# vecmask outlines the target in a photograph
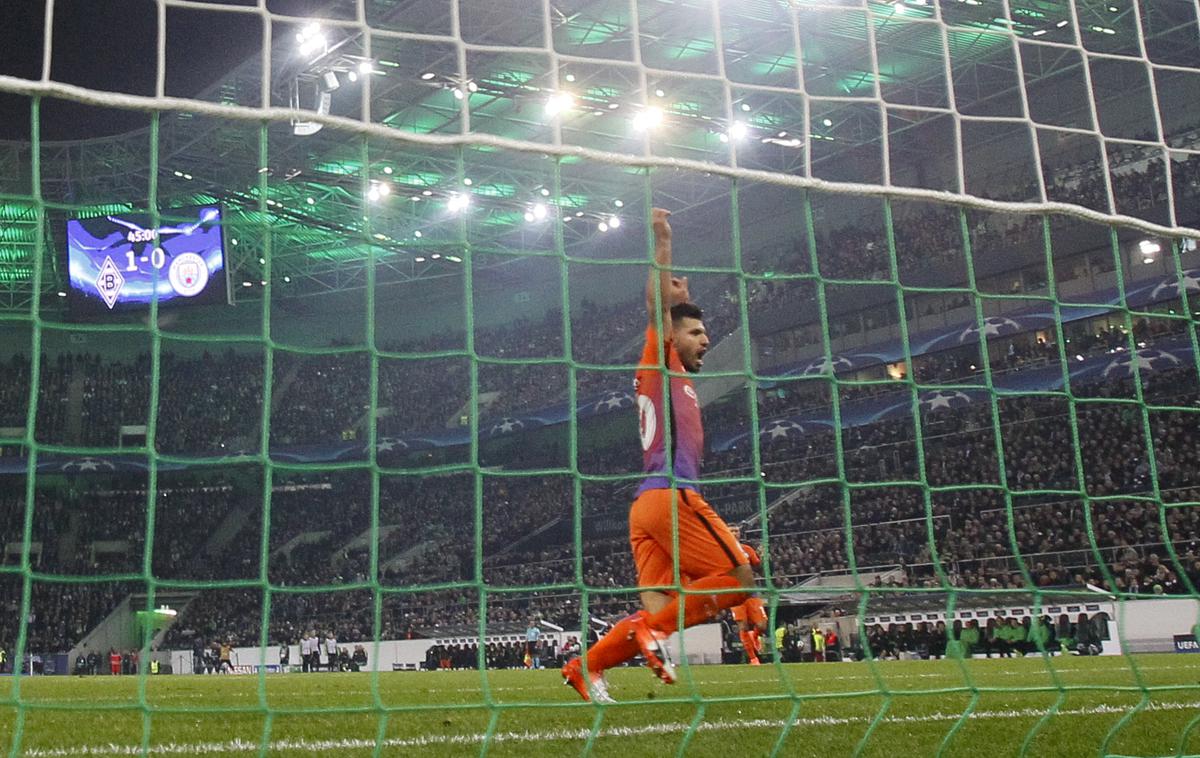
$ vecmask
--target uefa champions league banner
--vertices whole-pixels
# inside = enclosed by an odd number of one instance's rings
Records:
[[[985,318],[982,325],[970,323],[924,332],[910,337],[910,349],[913,356],[979,343],[981,333],[989,338],[998,338],[1054,327],[1056,315],[1048,303],[1006,315]],[[830,360],[823,358],[788,365],[772,370],[772,374],[780,376],[808,376],[857,370],[871,366],[900,361],[905,357],[903,345],[894,340],[856,351],[834,354]],[[1127,289],[1125,301],[1130,308],[1142,308],[1151,304],[1179,297],[1181,283],[1188,294],[1200,292],[1200,268],[1184,271],[1183,276],[1155,279]],[[1060,303],[1061,320],[1065,323],[1107,314],[1122,303],[1119,291],[1114,287],[1087,294],[1080,299],[1089,305],[1073,305],[1068,302]]]
[[[1139,349],[1135,357],[1124,350],[1071,362],[1069,369],[1071,380],[1087,383],[1131,375],[1134,360],[1142,373],[1193,364],[1189,343],[1181,338],[1157,343],[1155,348]],[[1000,317],[988,317],[982,325],[961,325],[918,335],[910,340],[913,356],[979,342],[981,332],[988,337],[1000,337],[1052,327],[1056,315],[1045,306]],[[91,474],[146,471],[149,467],[147,456],[135,454],[80,456],[46,453],[38,454],[38,473]],[[413,452],[466,445],[470,443],[471,429],[466,426],[408,435],[379,437],[375,443],[376,460],[385,466]],[[863,351],[834,355],[831,361],[821,360],[785,367],[772,373],[785,376],[808,376],[843,372],[904,359],[903,346],[897,341]],[[480,441],[497,440],[535,429],[564,423],[570,418],[570,405],[565,401],[527,414],[483,420],[479,426]],[[310,445],[272,447],[271,460],[301,463],[367,460],[369,447],[362,439]],[[912,398],[907,392],[894,392],[840,406],[843,427],[859,426],[912,413]],[[1125,302],[1134,309],[1179,296],[1181,283],[1188,294],[1200,291],[1200,269],[1186,270],[1182,277],[1156,279],[1127,290]],[[1062,388],[1062,368],[1057,363],[992,375],[996,390],[1015,393]],[[765,443],[801,434],[807,429],[833,426],[829,409],[818,409],[810,412],[763,421],[760,428]],[[636,402],[628,391],[610,391],[579,401],[576,416],[579,421],[616,412],[627,412]],[[986,397],[986,390],[967,388],[921,392],[917,402],[924,412],[957,408]],[[1084,297],[1091,305],[1060,305],[1063,322],[1103,315],[1122,302],[1114,287]],[[749,432],[713,430],[714,449],[726,450],[747,440]],[[25,457],[0,457],[0,474],[24,474],[27,469]],[[159,460],[158,470],[178,470],[190,467],[187,462]],[[247,450],[223,453],[221,457],[254,454]]]
[[[135,453],[104,455],[74,456],[55,453],[38,453],[37,471],[43,474],[58,473],[67,475],[129,473],[149,470],[148,456]],[[406,436],[381,436],[375,440],[376,460],[385,466],[411,453],[426,450],[469,445],[471,433],[469,425]],[[271,448],[270,457],[274,462],[309,463],[366,460],[370,445],[361,439],[322,444],[278,446]],[[496,440],[534,429],[565,423],[570,418],[570,405],[565,401],[525,415],[487,419],[479,424],[480,441]],[[579,402],[577,416],[581,420],[632,408],[635,402],[632,392],[608,391]],[[257,452],[252,450],[232,450],[206,456],[174,456],[168,460],[158,460],[158,471],[182,470],[190,467],[187,457],[202,458],[252,456]],[[0,474],[24,474],[27,470],[27,457],[0,457]]]
[[[1131,378],[1136,372],[1140,377],[1168,369],[1195,367],[1190,341],[1186,336],[1161,341],[1152,348],[1141,348],[1134,353],[1121,349],[1069,362],[1068,370],[1072,387]],[[896,391],[861,400],[842,403],[839,409],[842,427],[857,427],[893,418],[911,417],[914,407],[912,395],[906,391]],[[1062,390],[1064,369],[1057,361],[1042,366],[992,374],[993,385],[999,397],[1032,392]],[[759,424],[762,444],[769,444],[815,431],[826,431],[833,427],[832,412],[827,408],[818,408],[807,412],[764,420]],[[925,390],[919,393],[915,404],[923,414],[961,408],[977,402],[987,402],[989,397],[981,375],[963,380],[952,389]],[[718,451],[725,451],[745,443],[751,437],[749,432],[718,432],[713,437],[713,448]]]

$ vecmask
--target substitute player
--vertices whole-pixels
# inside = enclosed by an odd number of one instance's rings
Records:
[[[701,497],[698,487],[703,450],[703,432],[698,399],[692,381],[682,374],[699,372],[709,343],[700,308],[690,302],[686,278],[671,277],[671,229],[667,211],[655,208],[652,212],[656,267],[650,271],[646,291],[649,320],[645,347],[635,380],[645,474],[630,511],[630,539],[640,587],[662,587],[639,591],[643,610],[621,620],[587,652],[586,669],[579,657],[565,664],[562,674],[585,700],[612,702],[602,672],[641,653],[654,673],[667,684],[676,679],[665,641],[678,628],[681,603],[684,628],[716,618],[720,610],[745,603],[748,592],[727,592],[754,586],[748,558],[726,524]],[[675,563],[684,590],[702,592],[681,596],[668,588],[675,583]],[[659,319],[667,333],[659,338]],[[678,552],[672,528],[677,523]],[[664,379],[669,379],[669,393],[664,393]],[[673,375],[664,376],[663,363]]]

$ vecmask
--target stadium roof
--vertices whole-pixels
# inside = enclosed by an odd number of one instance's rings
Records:
[[[338,5],[323,22],[324,44],[302,56],[297,41],[310,19],[275,17],[268,105],[314,109],[324,91],[332,113],[419,134],[486,134],[538,143],[575,145],[613,152],[694,159],[836,180],[880,180],[855,174],[854,151],[879,152],[886,122],[894,164],[950,159],[941,145],[898,137],[944,115],[920,109],[950,107],[975,116],[1022,116],[1018,81],[1064,87],[1082,74],[1075,33],[1090,53],[1141,56],[1137,10],[1126,0],[1066,2],[1011,1],[1011,22],[997,0],[899,0],[893,3],[748,0],[738,3],[642,2],[635,21],[625,0],[556,1],[548,29],[523,0],[462,3],[458,23],[465,46],[455,43],[455,19],[448,0],[370,0],[365,6],[372,33],[364,35]],[[478,147],[461,150],[359,136],[328,127],[306,137],[285,122],[259,126],[185,112],[166,112],[158,136],[157,197],[161,208],[219,200],[231,210],[233,278],[255,285],[238,296],[255,296],[269,249],[272,282],[290,281],[276,297],[361,287],[373,258],[379,283],[459,276],[465,240],[473,253],[496,253],[476,261],[475,274],[497,273],[530,254],[544,255],[559,245],[593,255],[644,255],[644,227],[629,223],[617,245],[599,230],[615,216],[643,217],[647,190],[644,170]],[[151,134],[141,130],[111,138],[41,144],[41,191],[50,217],[43,225],[28,197],[33,163],[29,144],[0,142],[0,309],[26,310],[33,291],[33,260],[40,243],[46,265],[41,292],[51,296],[61,285],[61,218],[145,208],[150,190]],[[1156,64],[1193,65],[1197,24],[1192,5],[1157,0],[1141,6],[1146,54]],[[727,198],[728,181],[680,171],[661,171],[652,178],[655,201],[681,211]],[[257,56],[237,66],[198,99],[234,105],[263,106],[262,62]],[[1118,66],[1095,91],[1115,98],[1145,76]],[[630,126],[648,106],[661,107],[666,124],[648,135]],[[456,196],[472,201],[466,214],[446,209]],[[560,241],[551,222],[557,208],[564,221]],[[572,98],[550,102],[561,91]]]

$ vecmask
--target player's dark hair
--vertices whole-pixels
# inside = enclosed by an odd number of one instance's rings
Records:
[[[703,315],[700,307],[693,303],[688,302],[684,303],[679,303],[671,307],[670,311],[672,322],[677,322],[685,318],[691,318],[701,320]]]

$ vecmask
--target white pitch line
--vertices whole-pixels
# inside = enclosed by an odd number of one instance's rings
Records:
[[[867,674],[838,675],[838,681],[875,681],[879,679],[889,682],[897,680],[945,679],[963,683],[961,672],[957,669],[951,671],[918,673],[880,673],[879,677]],[[697,679],[697,686],[719,685],[780,684],[779,676],[749,675],[741,678],[731,679]],[[207,699],[214,695],[209,692],[193,692],[187,693],[151,692],[147,697],[147,702],[150,706],[163,705],[172,701]],[[1046,668],[1032,671],[1008,670],[997,671],[979,670],[971,672],[977,685],[990,676],[1016,676],[1033,677],[1050,674]],[[1114,670],[1089,668],[1055,667],[1055,673],[1065,679],[1081,675],[1085,677],[1095,674],[1110,675]],[[545,691],[544,682],[522,686],[492,686],[489,690],[499,692],[528,692]],[[47,696],[38,702],[52,703],[95,702],[96,696]],[[222,692],[220,696],[257,700],[258,694],[256,690]],[[1179,671],[1187,666],[1139,666],[1138,671]],[[119,681],[118,679],[102,677],[94,681]],[[1128,694],[1130,690],[1120,690],[1117,694]],[[812,669],[799,669],[799,674]],[[1123,687],[1128,685],[1117,683],[1113,685]],[[824,692],[821,694],[838,694],[835,692]],[[1160,682],[1149,686],[1162,686]],[[254,677],[246,681],[258,681]],[[268,701],[273,696],[268,692]],[[225,680],[214,677],[214,681]]]
[[[152,744],[147,750],[150,755],[199,755],[221,753],[254,753],[260,751],[260,743],[249,740],[236,739],[224,742]],[[143,754],[141,745],[106,745],[54,748],[28,748],[23,753],[30,758],[74,758],[78,756],[135,756]],[[325,753],[340,750],[373,749],[377,743],[367,739],[316,740],[285,740],[270,741],[267,749],[273,752],[300,751]],[[472,745],[485,742],[487,734],[476,733],[463,735],[429,735],[407,738],[389,738],[378,743],[382,748],[402,748]],[[592,732],[589,728],[538,732],[497,732],[490,737],[492,742],[538,742],[586,740]],[[611,727],[600,730],[598,737],[628,737],[682,733],[692,728],[688,723],[668,723],[629,727]],[[788,722],[783,720],[761,719],[703,722],[695,728],[700,732],[765,728],[780,729]],[[1022,709],[976,711],[970,715],[969,720],[1041,718],[1047,709],[1026,708]],[[875,717],[863,716],[822,716],[796,719],[792,726],[835,726],[870,723]],[[884,723],[903,724],[957,721],[962,713],[936,712],[929,714],[906,716],[886,716]],[[1130,712],[1130,707],[1101,704],[1086,708],[1064,709],[1057,712],[1056,717],[1124,714]],[[1176,711],[1200,708],[1200,701],[1149,703],[1144,711]]]

